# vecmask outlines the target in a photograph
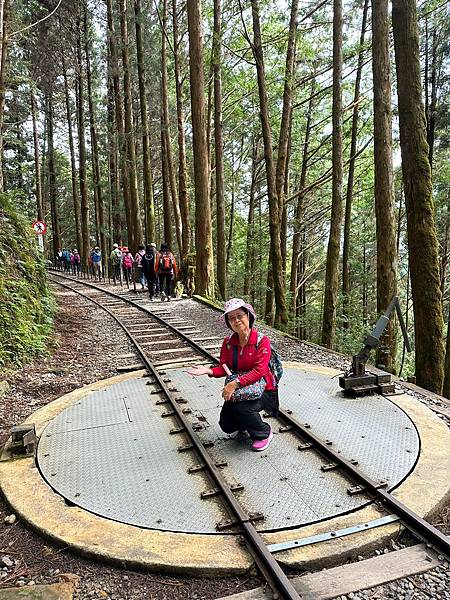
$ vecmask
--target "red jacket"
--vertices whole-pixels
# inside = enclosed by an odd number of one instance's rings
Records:
[[[220,365],[216,367],[212,368],[213,377],[224,377],[226,374],[221,364],[225,364],[233,371],[233,347],[237,346],[238,350],[237,355],[237,371],[246,373],[239,376],[239,381],[242,387],[255,383],[264,376],[266,383],[266,390],[276,390],[276,386],[274,382],[274,378],[268,366],[271,354],[270,341],[267,336],[263,336],[257,348],[258,333],[256,329],[252,328],[250,334],[247,344],[242,349],[239,345],[239,338],[236,332],[224,339],[220,354]]]

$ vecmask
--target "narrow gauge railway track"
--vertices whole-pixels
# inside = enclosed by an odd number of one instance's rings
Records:
[[[172,409],[169,414],[179,420],[182,430],[188,434],[192,442],[188,448],[196,451],[201,461],[199,467],[207,469],[211,479],[219,489],[228,506],[228,512],[233,516],[227,525],[240,527],[243,532],[251,553],[264,576],[273,590],[277,590],[283,598],[299,598],[298,594],[269,551],[252,523],[253,514],[244,511],[237,500],[231,487],[227,484],[193,429],[185,414],[162,378],[155,364],[150,362],[146,356],[145,350],[134,338],[123,323],[108,308],[103,306],[94,298],[60,281],[53,280],[57,283],[88,298],[106,310],[122,327],[135,345],[143,363],[160,387],[163,394],[172,405]],[[380,483],[372,480],[359,470],[354,463],[346,460],[328,444],[312,433],[307,424],[302,424],[287,411],[280,410],[280,420],[283,427],[290,430],[299,437],[301,449],[317,452],[331,462],[327,465],[329,469],[337,469],[352,482],[355,493],[365,493],[397,515],[405,527],[421,540],[434,547],[437,551],[450,557],[450,539],[412,511],[390,493],[386,491]],[[178,329],[131,300],[90,283],[80,282],[84,285],[115,298],[117,306],[124,302],[156,318],[159,323],[163,323],[178,334]],[[190,362],[199,359],[192,355],[194,349],[196,354],[209,363],[217,362],[217,358],[189,338],[185,333],[179,332],[188,344],[188,350],[191,354],[186,361],[183,357],[177,361]],[[57,275],[69,280],[74,284],[73,278]]]
[[[248,513],[240,504],[233,492],[233,487],[228,484],[220,471],[220,467],[214,462],[200,439],[195,432],[192,424],[187,417],[187,409],[180,408],[179,399],[174,396],[173,390],[166,385],[168,381],[163,378],[164,373],[159,372],[156,364],[150,362],[145,349],[125,323],[109,307],[102,304],[99,300],[75,287],[72,283],[80,283],[101,293],[101,296],[113,297],[117,300],[116,311],[124,303],[155,318],[157,322],[164,323],[166,328],[178,334],[191,345],[191,357],[186,357],[189,361],[196,360],[199,354],[209,362],[217,360],[186,335],[164,320],[127,298],[100,288],[93,284],[77,280],[58,274],[56,276],[71,281],[71,286],[52,277],[53,282],[88,299],[103,309],[119,324],[135,347],[143,364],[158,385],[164,398],[156,402],[160,404],[171,403],[171,411],[167,411],[164,415],[177,417],[180,425],[179,432],[187,433],[191,442],[179,449],[196,451],[199,462],[196,468],[207,469],[207,473],[213,485],[217,487],[220,492],[221,498],[225,499],[225,505],[230,517],[226,527],[238,526],[244,535],[248,548],[260,571],[273,591],[275,598],[281,597],[287,600],[296,600],[300,597],[290,581],[270,552],[254,525],[254,520],[258,518],[257,514]],[[197,350],[197,356],[192,356],[193,349]]]
[[[216,338],[206,337],[194,326],[187,323],[181,319],[168,316],[164,319],[159,315],[159,311],[152,312],[131,299],[126,292],[122,294],[117,294],[108,290],[104,290],[94,284],[68,277],[59,273],[52,273],[52,281],[85,297],[102,308],[114,318],[128,335],[132,337],[132,342],[136,347],[136,341],[141,350],[152,357],[152,363],[156,368],[167,364],[180,365],[194,361],[205,362],[209,361],[209,354],[205,357],[204,352],[211,349],[221,347]],[[70,285],[54,279],[54,276],[70,281]],[[156,306],[164,309],[164,303]]]

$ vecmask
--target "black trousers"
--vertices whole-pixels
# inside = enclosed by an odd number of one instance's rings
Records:
[[[164,292],[167,296],[171,296],[172,280],[173,277],[171,273],[159,273],[159,277],[160,293]]]
[[[145,272],[144,275],[147,281],[147,284],[149,292],[149,298],[153,298],[156,292],[157,277],[155,273],[154,272],[148,273],[150,272]]]
[[[279,405],[278,388],[277,390],[265,390],[261,398],[261,402],[263,410],[271,416],[278,417]]]
[[[246,401],[238,402],[226,401],[223,406],[220,414],[219,425],[225,433],[233,433],[239,430],[248,432],[252,440],[258,440],[265,439],[269,436],[270,428],[269,424],[263,421],[260,415],[262,408],[261,399],[254,401]]]

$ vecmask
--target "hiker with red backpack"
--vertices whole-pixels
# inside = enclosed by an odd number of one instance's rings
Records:
[[[161,301],[164,301],[167,297],[167,301],[170,301],[172,290],[172,283],[177,272],[177,267],[175,258],[168,245],[162,242],[159,257],[157,269],[161,294]]]
[[[132,273],[134,261],[132,256],[129,251],[128,247],[122,247],[122,267],[126,283],[130,283],[132,280]]]
[[[226,376],[225,385],[222,391],[224,402],[220,414],[219,425],[224,432],[229,434],[237,432],[238,436],[248,433],[252,441],[252,450],[263,451],[267,449],[273,437],[270,425],[262,420],[260,411],[264,409],[275,417],[279,409],[278,394],[278,381],[282,373],[281,362],[278,355],[271,346],[269,338],[261,334],[254,328],[255,312],[252,306],[239,298],[234,298],[225,303],[223,317],[227,326],[233,333],[224,339],[220,354],[220,365],[212,368],[202,365],[191,368],[188,373],[195,376],[206,375],[217,378]]]

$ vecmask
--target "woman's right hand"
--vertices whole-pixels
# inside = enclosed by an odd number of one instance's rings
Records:
[[[207,375],[212,375],[212,371],[210,368],[203,365],[198,365],[200,366],[195,366],[190,368],[187,372],[190,375],[196,376]]]

